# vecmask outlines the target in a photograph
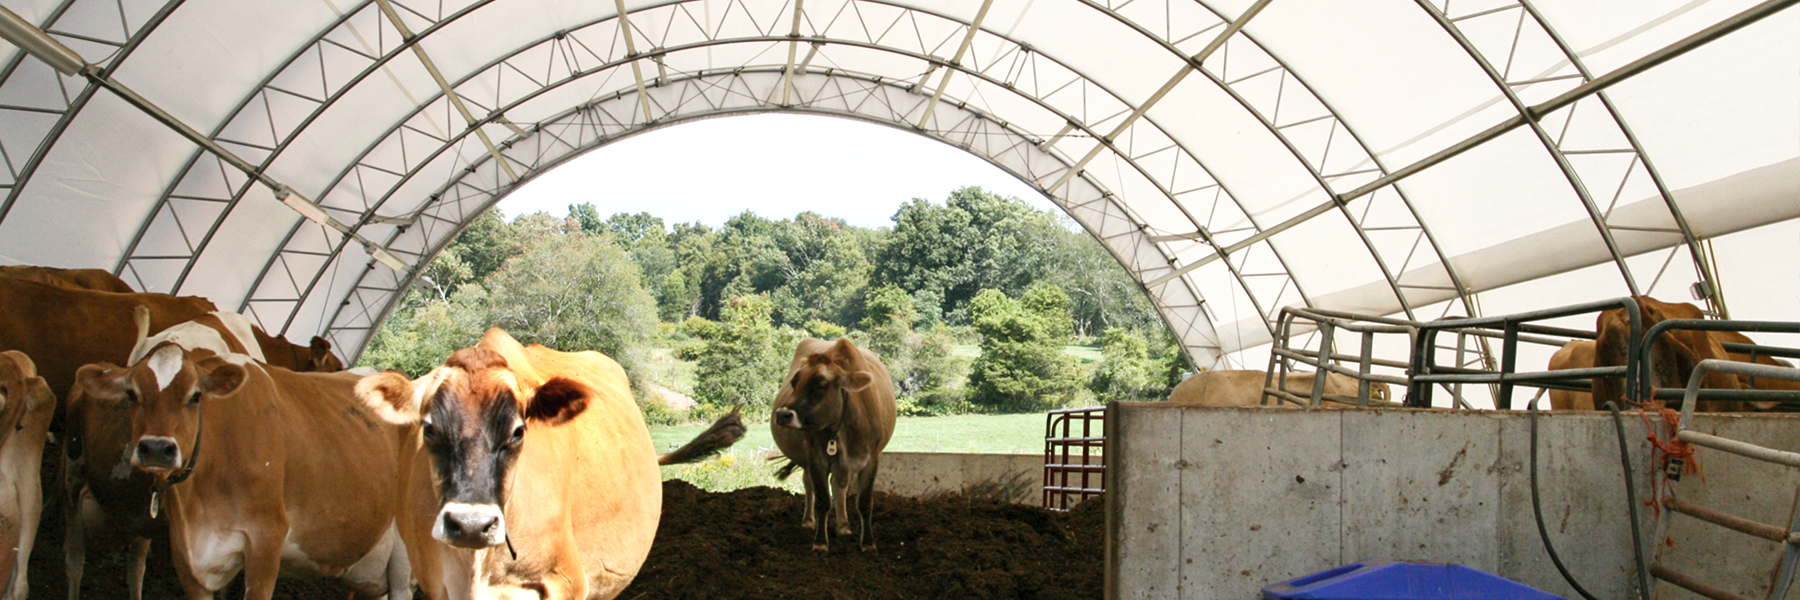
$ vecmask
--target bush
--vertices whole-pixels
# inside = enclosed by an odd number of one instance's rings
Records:
[[[982,337],[982,355],[973,362],[969,383],[972,390],[971,403],[1005,412],[1033,412],[1066,405],[1074,400],[1084,378],[1075,360],[1061,352],[1073,333],[1067,309],[1067,297],[1056,286],[1040,283],[1034,285],[1016,300],[997,290],[984,290],[970,302],[970,319]]]
[[[1137,332],[1122,328],[1108,328],[1102,346],[1102,357],[1089,381],[1088,388],[1102,401],[1140,401],[1165,399],[1170,389],[1163,365],[1152,359],[1143,336]]]
[[[746,414],[764,412],[771,405],[801,334],[797,331],[774,328],[771,317],[772,304],[766,294],[733,297],[724,303],[720,321],[715,323],[695,317],[684,322],[683,330],[699,340],[681,348],[682,359],[697,361],[695,397],[720,412],[736,405],[745,405]]]

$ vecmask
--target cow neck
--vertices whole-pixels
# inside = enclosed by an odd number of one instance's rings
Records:
[[[166,481],[169,486],[181,483],[191,477],[197,457],[201,449],[204,430],[204,402],[200,402],[197,409],[199,412],[197,420],[198,424],[192,451],[184,462],[181,468],[167,476]]]
[[[849,391],[838,387],[841,405],[837,423],[831,427],[819,430],[810,437],[822,443],[828,443],[833,440],[838,440],[840,446],[846,446],[849,440],[841,440],[841,433],[846,429],[844,424],[849,417],[853,405],[850,401]],[[848,449],[840,447],[840,454]],[[837,459],[836,455],[830,458]],[[856,428],[852,427],[848,429],[854,430]]]

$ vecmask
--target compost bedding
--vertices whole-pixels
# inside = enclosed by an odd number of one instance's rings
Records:
[[[682,480],[664,482],[663,516],[652,551],[637,578],[619,598],[627,600],[674,599],[1089,599],[1102,597],[1104,516],[1102,502],[1089,501],[1064,514],[982,498],[958,496],[918,499],[876,494],[874,525],[877,551],[860,551],[854,539],[833,538],[829,553],[812,551],[811,531],[800,528],[803,498],[786,490],[758,487],[723,493],[704,492]],[[55,478],[45,473],[46,505],[29,568],[29,595],[37,599],[66,597],[62,513],[54,500]],[[123,540],[91,544],[82,588],[84,598],[126,599]],[[144,585],[144,598],[170,598],[182,596],[165,540],[153,542]],[[286,599],[345,598],[348,591],[333,582],[281,579],[274,597]],[[221,593],[220,598],[242,598],[241,578]]]

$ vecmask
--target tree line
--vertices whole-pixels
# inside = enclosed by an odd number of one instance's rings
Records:
[[[757,409],[769,405],[800,337],[847,337],[879,354],[893,375],[903,414],[941,414],[976,411],[1031,411],[1092,401],[1163,398],[1186,365],[1171,337],[1134,282],[1100,244],[1059,215],[971,187],[955,191],[940,204],[916,198],[898,208],[891,227],[863,228],[809,211],[778,221],[745,211],[716,229],[700,223],[667,223],[644,211],[603,216],[592,203],[572,204],[564,217],[535,212],[509,221],[493,210],[474,220],[424,271],[365,351],[362,364],[419,374],[440,363],[450,351],[472,344],[489,325],[505,328],[521,341],[567,350],[594,349],[615,357],[627,370],[652,420],[677,419],[645,390],[655,377],[642,368],[655,348],[673,348],[675,356],[696,364],[689,393],[703,404],[697,418],[743,403]],[[1101,346],[1101,360],[1086,367],[1063,350],[1076,343]],[[969,345],[980,346],[975,358],[963,358]]]

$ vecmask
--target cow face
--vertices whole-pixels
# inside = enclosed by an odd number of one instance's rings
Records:
[[[419,422],[422,447],[431,459],[441,509],[432,524],[432,537],[453,546],[476,549],[506,543],[505,509],[510,485],[509,473],[529,440],[528,430],[563,424],[584,411],[593,392],[578,382],[557,376],[532,389],[522,389],[503,357],[482,347],[459,350],[441,367],[412,382],[392,371],[363,379],[357,386],[358,395],[380,415],[397,424]]]
[[[309,348],[311,354],[305,362],[306,370],[322,373],[330,373],[346,370],[343,362],[331,352],[331,345],[329,341],[319,336],[314,336],[311,340]]]
[[[35,364],[23,353],[16,351],[0,352],[0,444],[4,443],[13,432],[24,427],[25,417],[47,407],[53,408],[55,399],[44,380],[37,375]]]
[[[125,403],[131,418],[131,436],[136,440],[129,462],[139,470],[163,477],[184,465],[184,458],[191,455],[201,426],[201,404],[205,398],[229,396],[241,388],[246,376],[244,366],[202,350],[191,354],[172,342],[163,342],[132,367],[122,368],[106,363],[83,366],[77,373],[77,384],[92,401]]]
[[[869,372],[849,370],[851,353],[856,351],[846,340],[839,340],[829,351],[811,355],[796,369],[786,384],[792,391],[792,401],[788,405],[776,408],[773,415],[774,425],[808,431],[822,431],[834,428],[839,424],[849,393],[862,391],[872,383],[873,377]]]

